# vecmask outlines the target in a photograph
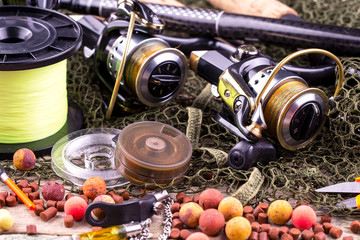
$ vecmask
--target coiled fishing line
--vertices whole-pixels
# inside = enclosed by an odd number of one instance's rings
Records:
[[[0,6],[0,156],[4,157],[20,148],[26,147],[42,154],[47,153],[59,139],[73,131],[79,130],[82,126],[82,114],[79,108],[67,100],[67,59],[80,48],[82,39],[82,29],[74,20],[63,14],[53,10],[23,6]]]
[[[51,136],[61,129],[67,119],[68,104],[67,101],[66,76],[66,68],[67,60],[48,66],[36,69],[15,71],[0,71],[0,143],[18,143],[31,142]]]

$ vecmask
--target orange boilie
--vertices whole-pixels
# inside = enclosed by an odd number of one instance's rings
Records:
[[[86,196],[91,199],[94,200],[97,196],[106,194],[106,184],[104,180],[100,177],[91,177],[84,182],[83,187],[83,191]]]

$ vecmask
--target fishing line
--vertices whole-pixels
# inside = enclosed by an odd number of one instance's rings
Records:
[[[36,69],[15,71],[0,71],[0,143],[16,143],[31,142],[48,137],[60,130],[67,120],[67,111],[68,109],[66,85],[66,67],[67,61],[65,60],[58,63],[48,66]]]

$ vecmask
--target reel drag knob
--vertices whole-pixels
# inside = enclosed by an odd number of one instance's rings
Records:
[[[148,85],[150,94],[156,97],[162,98],[167,96],[173,92],[174,92],[181,82],[181,70],[178,64],[177,64],[173,62],[166,62],[161,64],[154,69],[149,78],[149,83]]]
[[[320,109],[318,104],[316,103],[309,103],[302,106],[297,110],[292,119],[290,125],[290,134],[294,140],[302,140],[307,139],[313,136],[319,127],[321,126],[324,116],[321,115]]]

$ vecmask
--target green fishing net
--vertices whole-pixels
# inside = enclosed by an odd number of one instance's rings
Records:
[[[227,153],[240,139],[216,122],[213,118],[221,107],[221,101],[211,97],[210,88],[206,81],[197,77],[190,71],[188,79],[182,92],[172,101],[163,106],[149,109],[138,114],[113,116],[110,120],[105,120],[105,110],[102,102],[109,98],[110,93],[101,87],[93,71],[93,59],[84,59],[81,50],[69,59],[68,68],[68,97],[81,108],[85,119],[84,123],[86,128],[103,127],[109,127],[121,129],[132,123],[142,121],[157,121],[168,124],[187,134],[193,146],[193,153],[189,171],[183,176],[184,180],[179,184],[169,184],[165,186],[158,186],[173,192],[185,191],[189,193],[194,193],[209,187],[213,187],[221,189],[228,194],[236,196],[242,200],[244,204],[256,204],[261,201],[270,202],[275,199],[291,199],[297,202],[306,202],[313,205],[317,209],[324,209],[331,214],[359,214],[355,209],[339,209],[335,207],[336,203],[353,195],[327,194],[317,193],[314,189],[336,183],[346,181],[352,181],[360,175],[360,78],[346,71],[346,78],[338,97],[322,132],[309,146],[295,151],[289,151],[277,146],[278,158],[266,165],[259,164],[254,168],[247,170],[234,170],[227,165]],[[352,27],[360,27],[360,1],[334,0],[295,1],[285,0],[284,3],[292,7],[308,22],[331,24]],[[15,180],[26,178],[33,179],[37,181],[56,178],[56,174],[51,169],[51,158],[47,156],[39,159],[35,169],[24,173],[15,170],[9,162],[5,161],[1,163]],[[296,50],[284,46],[256,43],[259,49],[277,60],[281,59]],[[345,68],[350,67],[359,72],[360,60],[358,56],[340,58]],[[204,1],[183,1],[187,6],[206,7],[211,7]],[[335,84],[322,88],[328,96],[334,94]],[[140,187],[130,184],[124,187],[130,190]],[[68,186],[76,191],[76,187],[65,181]]]

